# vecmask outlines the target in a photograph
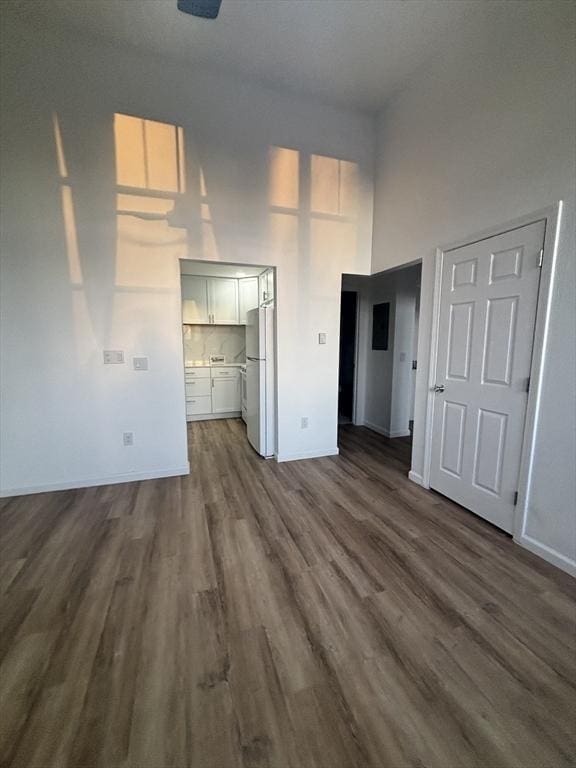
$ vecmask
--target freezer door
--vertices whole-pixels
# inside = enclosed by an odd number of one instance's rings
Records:
[[[246,312],[246,358],[260,359],[262,355],[260,349],[260,316],[259,309],[257,308]]]

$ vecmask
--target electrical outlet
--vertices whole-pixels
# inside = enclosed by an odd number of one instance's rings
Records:
[[[120,364],[124,363],[124,352],[120,350],[103,350],[103,360],[104,364]]]
[[[133,446],[134,444],[134,433],[132,432],[124,432],[123,435],[123,445],[126,446]]]
[[[309,420],[308,417],[302,417],[301,420],[301,428],[304,429],[308,428],[309,424]]]
[[[147,371],[149,368],[149,364],[148,357],[144,356],[139,357],[133,357],[133,369],[139,371]]]
[[[327,336],[326,333],[322,332],[321,331],[318,335],[318,343],[321,345],[323,345],[327,343],[326,338],[327,340]]]

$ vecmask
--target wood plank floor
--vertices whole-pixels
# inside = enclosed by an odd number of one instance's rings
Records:
[[[259,459],[249,447],[240,420],[190,424],[191,476],[9,499],[2,502],[0,589],[2,594],[0,669],[3,707],[0,762],[3,767],[244,768],[346,768],[568,766],[576,759],[574,580],[515,545],[507,536],[436,494],[425,491],[406,480],[409,445],[352,426],[341,428],[341,456],[279,465]]]

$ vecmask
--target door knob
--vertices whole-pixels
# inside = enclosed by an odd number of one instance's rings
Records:
[[[434,385],[433,390],[435,393],[439,393],[444,392],[445,388],[444,385]]]

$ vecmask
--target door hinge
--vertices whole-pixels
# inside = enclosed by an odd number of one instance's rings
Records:
[[[539,253],[538,263],[538,267],[541,268],[543,264],[543,261],[544,251],[542,248]]]
[[[530,388],[531,378],[529,375],[526,380],[526,386],[525,391],[528,392],[529,392]]]
[[[514,491],[513,505],[516,506],[518,502],[518,491],[516,491],[515,493]]]

